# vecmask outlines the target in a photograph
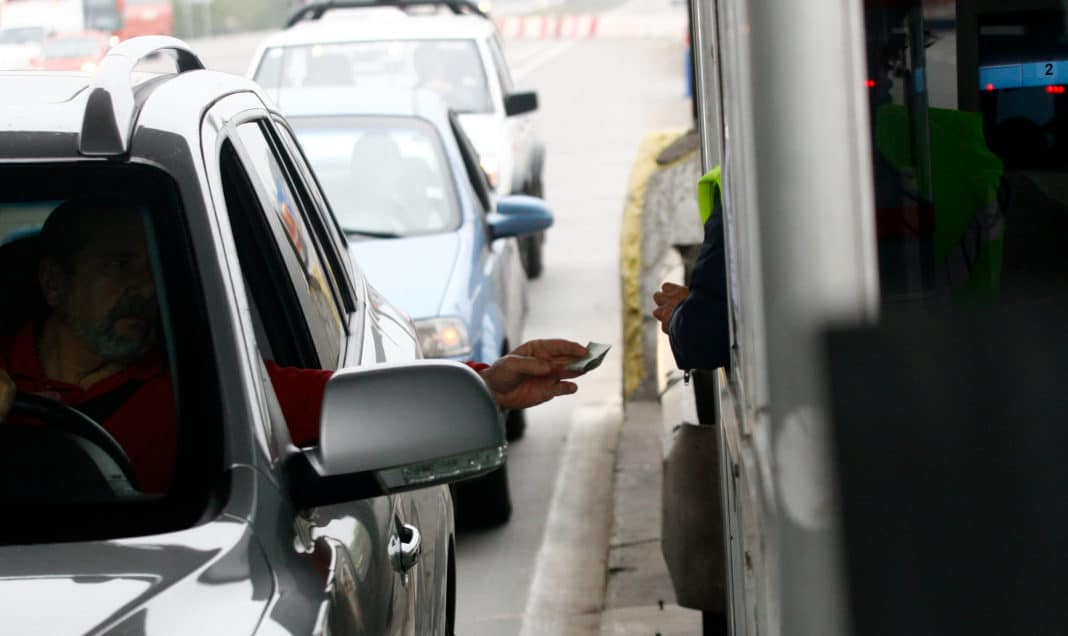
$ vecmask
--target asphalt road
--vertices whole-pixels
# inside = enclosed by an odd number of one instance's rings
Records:
[[[618,413],[621,393],[621,335],[619,267],[619,227],[630,165],[644,131],[687,124],[689,109],[683,95],[681,43],[668,40],[598,40],[567,43],[514,43],[509,49],[514,67],[527,69],[520,82],[540,93],[539,127],[547,148],[546,195],[557,219],[546,244],[546,265],[543,277],[531,285],[531,309],[525,334],[528,338],[560,336],[584,342],[592,340],[614,345],[604,365],[589,377],[580,380],[580,393],[528,411],[528,436],[510,447],[509,467],[515,511],[509,525],[489,532],[463,534],[458,539],[459,571],[459,619],[456,632],[468,635],[519,634],[532,592],[532,586],[555,487],[580,490],[589,484],[556,482],[566,439],[595,412]],[[542,53],[544,62],[532,69],[517,58],[532,46],[555,53]],[[566,585],[567,581],[554,581],[554,571],[542,571],[536,586]],[[586,517],[573,519],[578,524],[597,521]]]
[[[541,279],[532,283],[526,337],[565,337],[584,342],[592,340],[614,345],[603,366],[581,382],[578,394],[529,410],[527,436],[509,449],[509,466],[514,508],[512,522],[494,530],[464,533],[458,537],[459,609],[457,632],[470,636],[547,633],[532,617],[541,599],[554,592],[576,602],[597,602],[597,589],[570,590],[576,568],[586,568],[595,579],[604,574],[600,546],[581,543],[583,527],[610,523],[610,505],[591,510],[589,496],[610,500],[610,474],[599,473],[597,484],[585,479],[558,479],[570,439],[581,439],[621,413],[621,332],[619,267],[619,228],[630,166],[643,134],[648,130],[688,125],[689,107],[683,95],[682,42],[667,39],[632,39],[628,40],[506,41],[506,51],[519,85],[538,90],[541,104],[538,125],[547,148],[546,196],[557,218],[546,243],[545,271]],[[253,33],[191,42],[210,68],[244,74],[255,47],[267,34]],[[671,6],[667,0],[631,0],[626,7],[657,8]],[[580,555],[578,561],[568,558],[561,568],[560,553]],[[582,475],[583,466],[572,466],[567,475]]]

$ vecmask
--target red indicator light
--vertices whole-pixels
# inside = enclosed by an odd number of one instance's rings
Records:
[[[867,79],[865,83],[866,87],[870,88],[874,88],[876,85],[876,81],[871,79]]]
[[[1059,85],[1050,85],[1045,87],[1048,94],[1064,94],[1066,91],[1066,87]]]
[[[990,83],[988,83],[985,88],[985,90],[990,91],[994,91],[995,89],[994,84]]]

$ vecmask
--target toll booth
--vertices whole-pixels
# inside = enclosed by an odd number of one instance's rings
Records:
[[[719,0],[693,4],[693,38],[704,168],[724,164],[724,241],[729,279],[732,361],[695,391],[697,403],[713,403],[714,444],[704,444],[706,469],[688,482],[719,491],[724,567],[707,569],[700,588],[693,568],[673,578],[680,600],[699,588],[707,596],[720,582],[731,634],[1068,633],[1066,547],[1066,508],[1057,492],[1068,477],[1061,453],[1068,407],[1060,389],[1068,343],[1061,327],[1068,318],[1068,16],[1064,0],[868,0],[846,3],[761,3]],[[697,533],[664,532],[667,563],[709,552]]]

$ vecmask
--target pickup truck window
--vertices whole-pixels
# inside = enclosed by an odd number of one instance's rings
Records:
[[[278,88],[360,86],[370,91],[380,88],[393,89],[428,89],[439,93],[451,109],[463,113],[494,113],[483,61],[474,39],[422,39],[345,42],[299,46],[276,47],[266,51],[253,78],[274,97],[278,98]]]

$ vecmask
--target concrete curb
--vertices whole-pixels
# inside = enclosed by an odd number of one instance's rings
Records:
[[[666,260],[673,244],[700,244],[703,237],[694,193],[699,173],[699,167],[695,152],[685,153],[669,164],[658,164],[657,157],[684,134],[684,129],[650,131],[642,140],[629,177],[620,236],[620,265],[623,331],[623,389],[625,399],[656,399],[656,328],[646,328],[652,319],[652,294],[658,287],[661,276],[668,266]]]
[[[694,143],[682,143],[685,130],[666,130],[649,132],[642,141],[630,174],[621,230],[620,263],[623,323],[623,365],[625,412],[615,467],[614,510],[604,603],[600,624],[602,636],[652,635],[677,636],[702,633],[702,613],[679,607],[661,548],[662,515],[663,414],[658,399],[663,386],[660,376],[675,365],[653,313],[652,295],[668,275],[680,282],[683,276],[682,260],[674,245],[699,245],[704,238],[694,191],[700,174],[699,154]]]
[[[678,606],[669,573],[661,551],[662,512],[658,502],[662,491],[661,462],[661,412],[656,401],[633,401],[628,404],[616,456],[613,527],[609,549],[604,609],[601,615],[601,636],[683,636],[701,633],[701,613]]]

